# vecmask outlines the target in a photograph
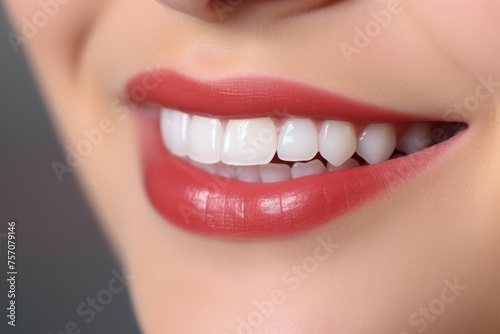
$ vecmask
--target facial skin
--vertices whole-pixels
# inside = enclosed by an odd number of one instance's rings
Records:
[[[402,1],[396,14],[362,48],[355,44],[356,26],[362,29],[374,19],[372,12],[395,6],[389,1],[245,0],[219,15],[209,1],[175,0],[91,0],[67,2],[24,46],[65,147],[75,147],[83,140],[82,129],[96,129],[104,118],[111,118],[115,127],[76,168],[85,191],[125,267],[132,274],[131,294],[143,333],[238,333],[239,318],[247,319],[259,308],[254,304],[281,294],[269,315],[253,329],[253,333],[419,333],[492,333],[500,331],[500,261],[500,211],[497,204],[500,197],[500,126],[497,115],[500,110],[500,86],[485,95],[478,111],[450,110],[476,91],[479,75],[500,81],[500,2],[491,0]],[[308,83],[360,100],[415,115],[434,116],[467,123],[469,127],[460,148],[404,187],[388,194],[321,228],[287,238],[249,241],[220,239],[191,235],[168,224],[152,209],[143,189],[133,115],[114,112],[112,108],[128,78],[150,67],[172,68],[204,80],[245,71],[275,75]],[[13,25],[22,34],[25,21],[41,10],[38,0],[5,0]],[[336,248],[310,273],[297,269],[318,247],[317,237],[336,239]],[[457,280],[461,287],[443,313],[435,317],[426,311],[430,303],[453,297],[446,287]],[[340,46],[347,44],[359,50],[347,57]]]

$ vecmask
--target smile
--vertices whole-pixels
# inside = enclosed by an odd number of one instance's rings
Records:
[[[167,221],[192,232],[222,236],[263,237],[286,235],[310,229],[333,220],[384,194],[387,190],[396,188],[412,180],[447,151],[455,148],[467,126],[460,123],[446,123],[438,119],[424,119],[418,116],[399,113],[353,101],[320,89],[286,80],[263,77],[249,77],[224,79],[214,82],[200,82],[171,71],[156,72],[154,81],[148,73],[137,75],[127,85],[128,95],[133,97],[138,88],[144,87],[136,113],[139,124],[146,191],[153,206]]]

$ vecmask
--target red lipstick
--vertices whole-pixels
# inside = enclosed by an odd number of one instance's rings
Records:
[[[389,189],[410,179],[425,168],[446,147],[457,140],[450,140],[406,157],[389,160],[379,164],[309,176],[279,183],[247,183],[210,174],[169,153],[162,143],[159,122],[159,113],[139,107],[137,112],[144,170],[144,179],[146,191],[153,206],[167,221],[191,232],[221,236],[264,237],[286,235],[310,229],[333,220],[380,196]],[[151,74],[145,73],[133,78],[126,87],[130,96],[147,81],[149,89],[143,89],[141,103],[158,105],[204,116],[225,118],[299,116],[326,119],[337,119],[362,122],[418,120],[414,117],[356,102],[316,88],[285,80],[260,77],[237,78],[206,82],[198,81],[170,71],[154,73],[157,78],[156,85],[151,85]]]

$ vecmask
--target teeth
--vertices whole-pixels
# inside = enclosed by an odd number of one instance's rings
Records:
[[[334,121],[325,121],[322,126],[319,137],[319,150],[321,155],[333,166],[340,166],[350,158],[352,157],[356,150],[357,140],[354,128],[352,124],[348,122]]]
[[[212,174],[217,174],[218,170],[218,168],[217,164],[205,164],[197,162],[192,160],[188,160],[189,163],[194,166],[205,171],[206,172]]]
[[[237,177],[238,167],[227,165],[221,162],[220,162],[213,166],[216,166],[216,169],[215,174],[228,178],[233,178],[233,179]]]
[[[270,162],[276,153],[277,141],[277,135],[274,123],[271,118],[257,118],[259,119],[236,120],[232,120],[228,122],[224,139],[224,146],[222,156],[222,161],[226,164],[240,166],[245,166],[266,164]]]
[[[161,116],[168,118],[164,121],[169,123],[168,125],[166,124],[167,129],[163,132],[167,138],[168,137],[167,141],[169,144],[170,151],[174,154],[180,157],[184,157],[188,155],[188,147],[189,123],[192,121],[189,115],[175,110],[171,110],[164,109],[162,113],[169,116]]]
[[[294,164],[291,170],[292,178],[298,178],[306,176],[314,175],[319,174],[326,172],[326,168],[325,167],[321,161],[316,159],[312,161],[305,163],[298,162]]]
[[[388,160],[391,156],[396,146],[396,133],[394,127],[390,124],[369,124],[364,130],[358,140],[358,146],[356,151],[364,160],[370,164],[376,164]]]
[[[279,158],[284,161],[308,161],[315,157],[319,149],[318,136],[318,132],[314,123],[312,120],[303,118],[293,118],[286,121],[281,130],[278,139],[277,153]]]
[[[256,183],[261,182],[260,171],[258,166],[242,166],[244,167],[239,167],[237,173],[237,179],[241,181],[247,182],[251,182]]]
[[[411,124],[404,135],[397,139],[395,126],[391,124],[368,124],[357,138],[355,125],[349,122],[329,120],[323,122],[319,132],[314,120],[302,118],[291,118],[286,120],[278,133],[273,119],[267,117],[254,119],[232,120],[228,121],[225,131],[220,119],[202,117],[164,108],[160,115],[161,138],[164,144],[173,154],[210,173],[245,182],[280,182],[311,175],[359,167],[362,162],[352,157],[356,153],[369,164],[377,164],[399,155],[415,153],[434,144],[431,138],[433,126],[426,122],[418,122]],[[283,163],[271,163],[276,153],[282,161],[296,162],[291,167]],[[314,158],[319,152],[324,159],[320,160]],[[323,160],[328,161],[325,167]]]
[[[160,114],[160,124],[162,140],[164,144],[167,148],[171,149],[171,140],[172,118],[172,113],[171,111],[167,109],[163,109]]]
[[[432,145],[432,132],[430,124],[425,122],[418,122],[413,124],[412,124],[408,131],[404,135],[398,139],[396,148],[401,151],[407,154],[411,154],[422,150]]]
[[[357,160],[350,158],[352,159],[348,159],[346,162],[339,166],[335,166],[330,163],[327,164],[327,171],[335,171],[348,169],[358,167],[360,166],[360,164]]]
[[[268,183],[281,182],[286,181],[291,179],[291,170],[289,166],[284,164],[267,164],[259,167],[260,169],[260,177],[262,182]]]
[[[193,116],[189,133],[189,137],[188,154],[191,159],[197,162],[207,164],[214,164],[220,161],[221,155],[221,151],[223,140],[223,129],[219,120],[211,118],[207,118],[199,116]]]

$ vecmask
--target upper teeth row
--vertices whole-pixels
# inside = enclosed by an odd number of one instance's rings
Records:
[[[284,161],[308,161],[314,158],[318,153],[333,166],[341,166],[356,153],[370,164],[380,163],[390,158],[396,148],[408,154],[424,148],[414,144],[429,139],[431,130],[429,123],[414,123],[404,136],[397,139],[395,127],[391,124],[379,123],[369,124],[364,127],[360,135],[356,134],[354,123],[326,119],[318,126],[313,120],[305,118],[288,118],[278,130],[273,119],[266,117],[262,118],[229,120],[225,125],[220,119],[194,116],[174,110],[162,109],[160,122],[162,137],[165,146],[174,154],[181,157],[188,156],[191,160],[204,164],[215,164],[221,162],[227,165],[246,166],[269,164],[277,152],[279,158]]]

